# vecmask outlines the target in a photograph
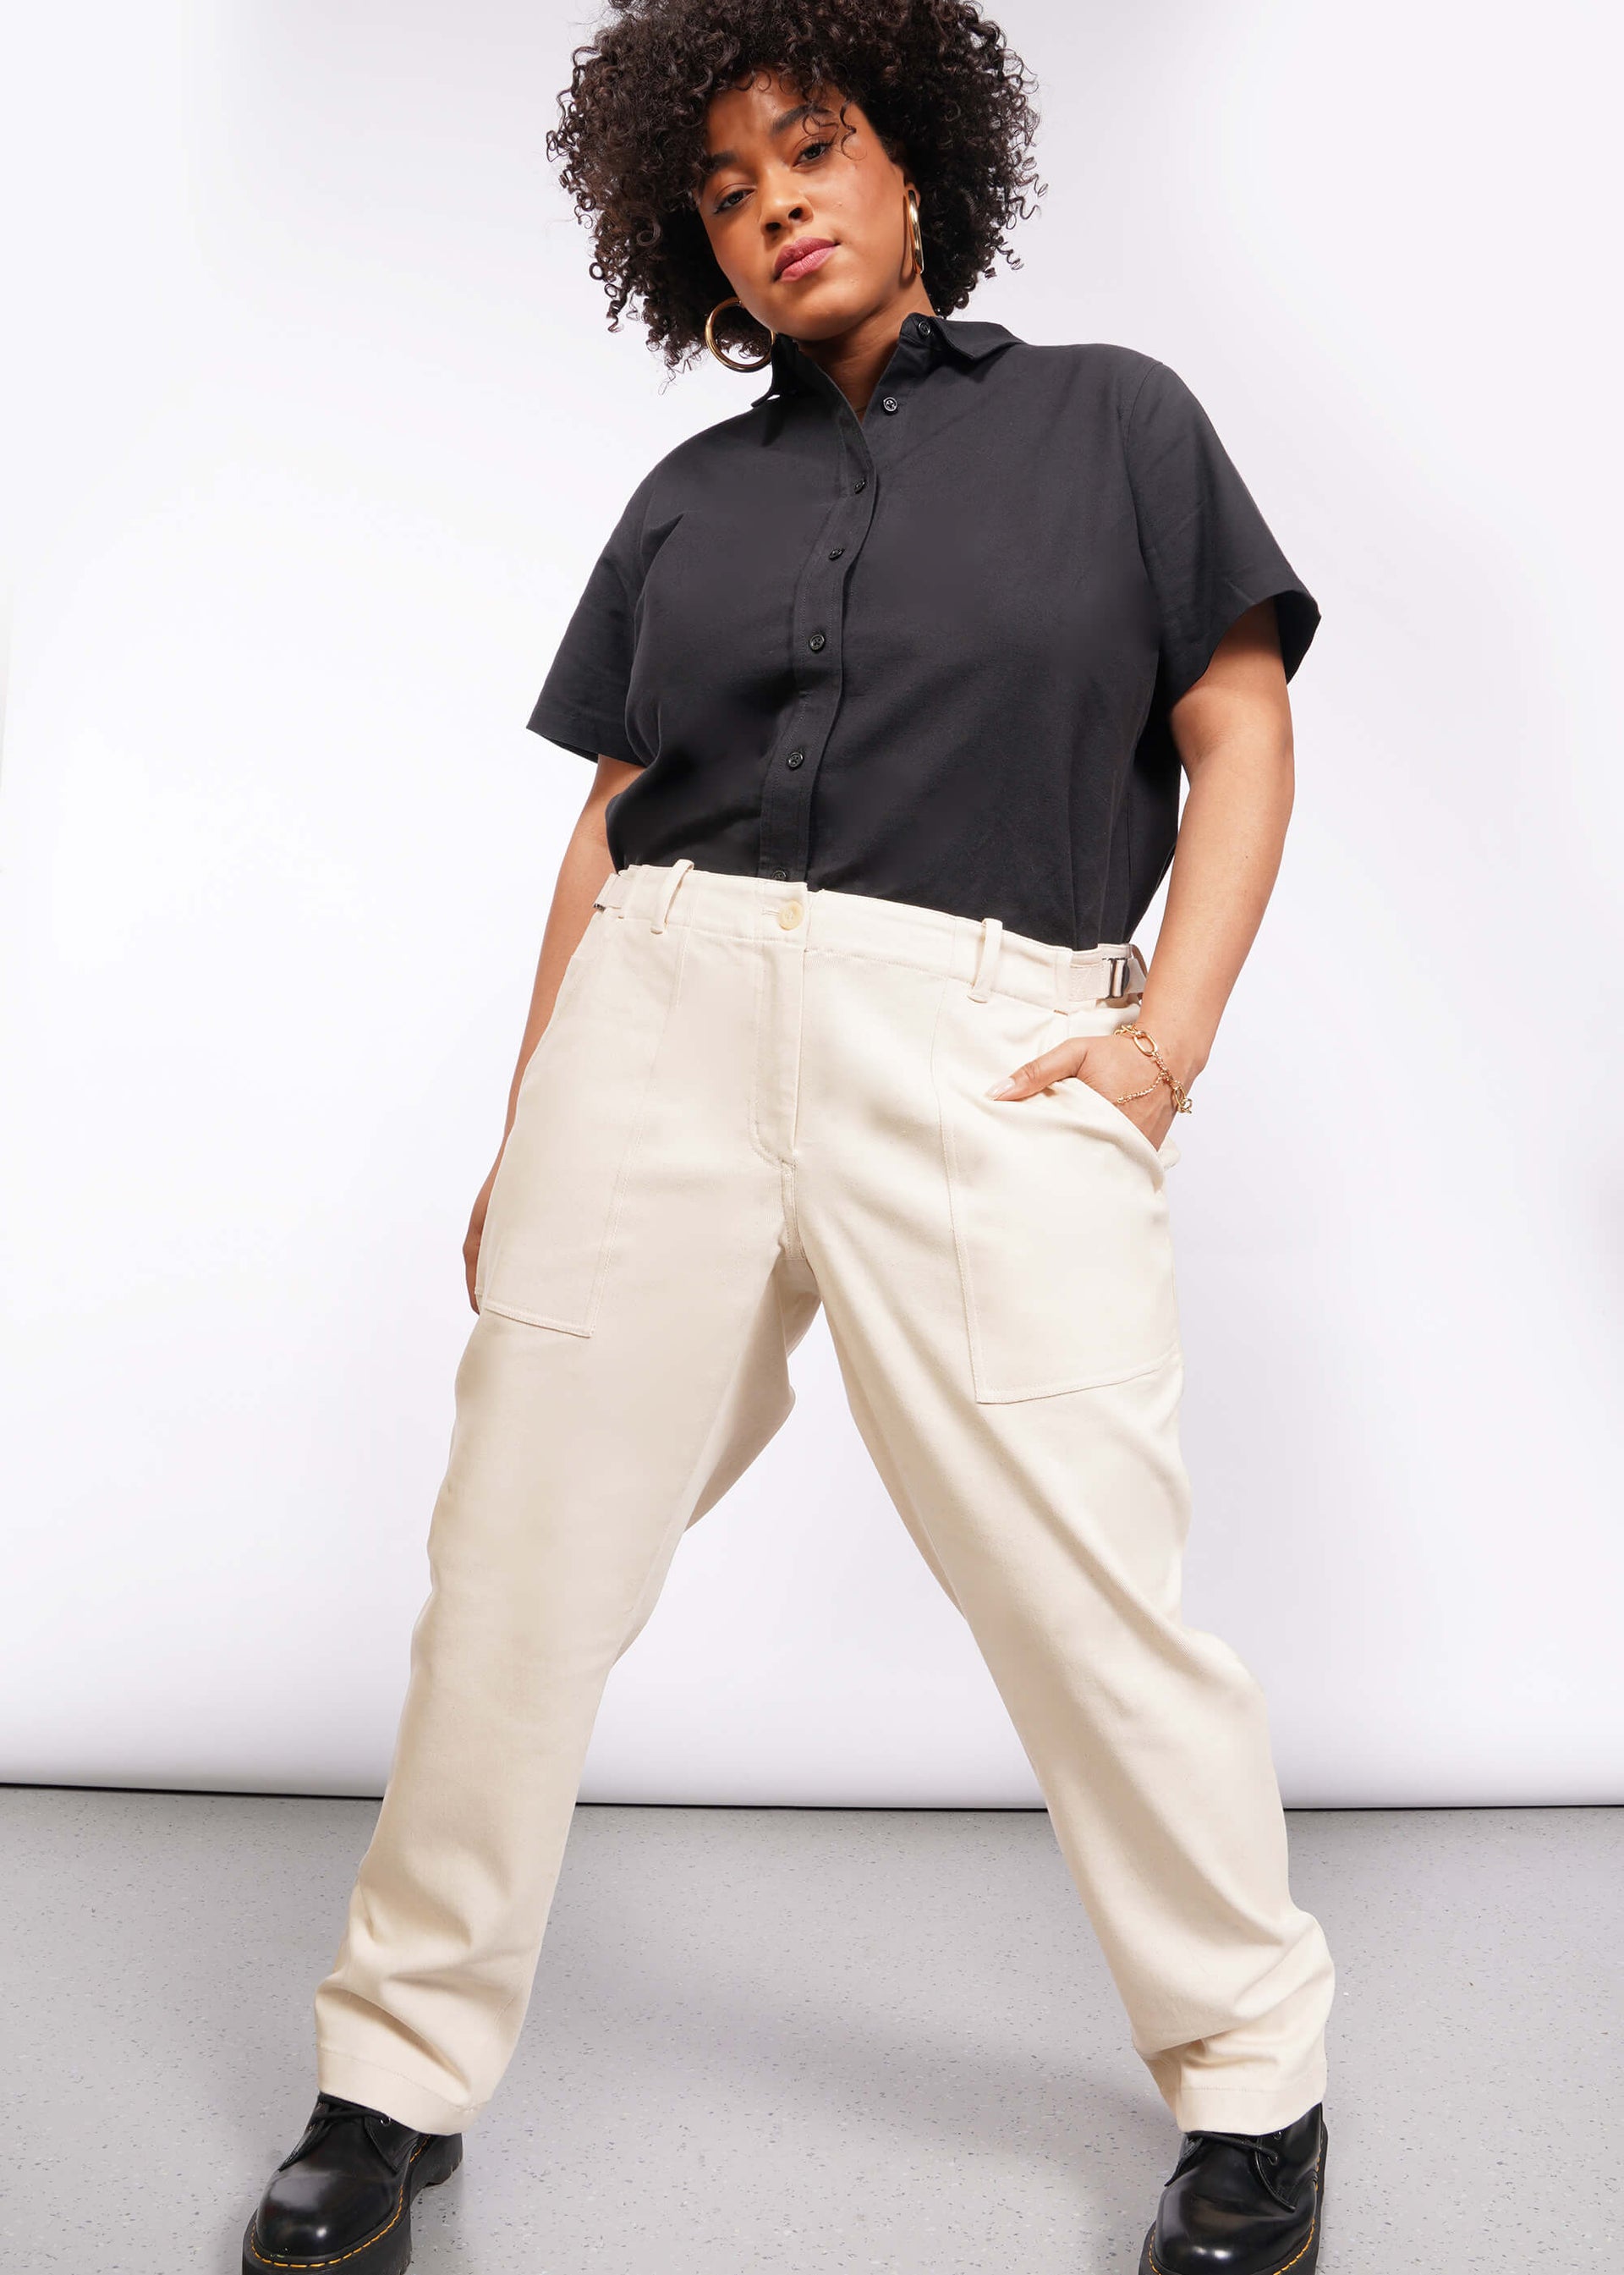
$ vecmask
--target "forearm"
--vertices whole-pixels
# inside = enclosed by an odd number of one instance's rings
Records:
[[[1289,713],[1282,703],[1259,706],[1202,749],[1193,767],[1169,880],[1165,911],[1141,1008],[1140,1023],[1161,1047],[1176,1078],[1188,1087],[1206,1063],[1225,1006],[1256,936],[1277,875],[1293,799],[1294,766]]]

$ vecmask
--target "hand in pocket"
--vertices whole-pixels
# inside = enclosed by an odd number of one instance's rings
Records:
[[[1132,1042],[1115,1033],[1090,1037],[1071,1037],[1016,1069],[1004,1083],[988,1092],[993,1098],[1018,1101],[1049,1089],[1061,1080],[1078,1079],[1100,1094],[1140,1130],[1152,1148],[1159,1151],[1172,1129],[1175,1110],[1168,1087],[1158,1076],[1154,1064]]]

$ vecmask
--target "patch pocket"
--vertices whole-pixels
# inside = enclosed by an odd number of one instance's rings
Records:
[[[1075,1076],[1027,1099],[992,1100],[986,1092],[1018,1066],[1068,1038],[1067,1017],[994,992],[982,1003],[956,983],[944,994],[932,1062],[975,1398],[980,1402],[1005,1402],[1102,1386],[1151,1371],[1177,1352],[1178,1324],[1163,1158],[1122,1109]]]
[[[609,1237],[631,1167],[687,933],[676,926],[655,935],[645,924],[596,909],[563,974],[550,1018],[525,1067],[510,1135],[490,1196],[476,1272],[477,1306],[533,1326],[583,1336],[591,1334],[601,1305]]]

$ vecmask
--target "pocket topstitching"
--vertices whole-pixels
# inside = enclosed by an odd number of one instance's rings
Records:
[[[478,1307],[534,1326],[583,1336],[591,1334],[601,1300],[606,1250],[620,1191],[635,1157],[646,1096],[676,984],[684,933],[654,933],[612,913],[598,911],[582,938],[521,1083],[514,1122],[490,1198],[475,1281]]]
[[[956,985],[944,994],[932,1060],[974,1394],[979,1402],[1002,1402],[1099,1387],[1150,1371],[1177,1353],[1178,1324],[1163,1162],[1147,1138],[1115,1104],[1073,1077],[1029,1098],[993,1100],[986,1092],[1016,1067],[1067,1038],[1066,1017],[996,992],[979,1003]]]

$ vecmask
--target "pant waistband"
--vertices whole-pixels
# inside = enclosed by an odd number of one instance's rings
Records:
[[[631,864],[608,877],[593,903],[622,918],[647,922],[654,931],[684,924],[744,940],[777,936],[791,946],[870,955],[967,979],[977,1001],[995,990],[1062,1011],[1084,1004],[1118,1004],[1137,999],[1148,969],[1136,943],[1102,943],[1085,950],[1048,943],[1008,928],[994,916],[973,918],[924,906],[829,888],[701,869],[685,857],[670,865]]]

